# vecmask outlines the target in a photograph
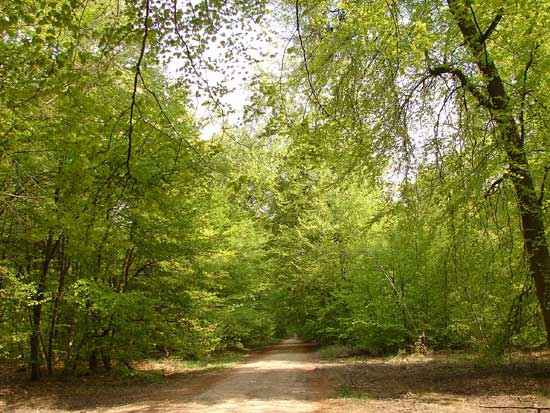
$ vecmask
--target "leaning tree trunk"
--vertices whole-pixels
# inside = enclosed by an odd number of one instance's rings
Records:
[[[522,233],[526,252],[528,256],[530,270],[535,282],[537,297],[539,301],[546,331],[547,344],[550,344],[550,257],[540,202],[536,195],[532,178],[529,169],[528,161],[523,147],[522,150],[509,152],[511,178],[516,192],[522,225]]]
[[[498,11],[490,25],[483,33],[477,25],[468,1],[463,0],[447,0],[451,13],[463,36],[465,45],[473,55],[474,61],[483,78],[483,89],[477,89],[459,69],[446,70],[458,77],[463,86],[471,92],[481,105],[490,110],[499,129],[500,145],[505,151],[509,168],[509,175],[515,190],[522,227],[522,233],[525,249],[529,262],[529,268],[535,283],[537,296],[540,306],[546,332],[547,344],[550,344],[550,256],[543,218],[541,202],[537,196],[524,146],[523,137],[519,130],[511,101],[499,72],[487,49],[487,40],[503,17]]]

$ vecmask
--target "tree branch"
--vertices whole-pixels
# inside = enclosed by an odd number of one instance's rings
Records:
[[[450,74],[458,79],[462,87],[468,90],[476,99],[482,106],[486,108],[491,109],[491,104],[489,100],[474,86],[470,80],[461,70],[457,68],[453,68],[447,65],[442,65],[427,69],[430,75],[435,76],[440,76],[446,74]]]
[[[174,32],[185,49],[185,55],[189,63],[189,65],[196,77],[204,86],[210,99],[214,104],[214,105],[219,111],[223,119],[227,116],[223,103],[216,94],[216,93],[211,86],[208,80],[202,75],[193,55],[192,49],[181,33],[178,20],[178,0],[174,0],[173,5]],[[202,61],[199,56],[199,63],[202,63]]]
[[[138,84],[141,74],[141,66],[145,53],[147,40],[149,29],[150,0],[146,0],[144,24],[144,32],[141,47],[140,54],[135,67],[135,73],[133,85],[132,100],[131,98],[130,113],[128,135],[128,145],[126,162],[127,174],[129,178],[131,175],[130,163],[132,154],[133,126],[134,118],[134,111],[136,103]]]
[[[327,116],[332,117],[326,110],[324,106],[321,102],[314,87],[307,57],[307,55],[301,31],[300,17],[299,4],[299,0],[296,0],[295,5],[295,12],[297,31],[299,42],[303,57],[304,65],[306,73],[307,80],[311,94],[318,105],[323,111]]]
[[[508,176],[508,173],[505,173],[503,176],[493,182],[489,188],[485,191],[484,198],[486,199],[490,196],[494,194],[499,190],[502,183]]]
[[[487,29],[481,36],[480,38],[480,42],[485,43],[486,41],[494,31],[502,19],[503,17],[503,8],[500,8],[497,14],[494,18],[490,25]]]
[[[528,61],[526,63],[525,68],[523,74],[523,81],[521,95],[521,108],[519,116],[520,130],[520,138],[522,144],[525,138],[525,114],[524,116],[526,99],[528,93],[527,90],[527,85],[528,73],[533,63],[535,53],[540,46],[538,43],[531,51]]]
[[[540,192],[539,199],[539,203],[541,206],[544,200],[545,184],[545,182],[546,180],[550,171],[550,166],[546,166],[544,169],[544,174],[542,179]]]

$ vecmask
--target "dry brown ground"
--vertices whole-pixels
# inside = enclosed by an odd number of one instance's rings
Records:
[[[167,407],[186,401],[209,386],[214,382],[223,378],[226,373],[218,369],[199,369],[182,372],[170,373],[152,383],[148,379],[141,377],[123,378],[107,375],[97,375],[86,377],[79,377],[67,382],[55,380],[44,380],[38,383],[29,382],[21,373],[2,374],[3,381],[0,385],[0,412],[33,412],[40,413],[63,412],[155,412],[168,411]]]
[[[344,359],[336,361],[320,361],[315,347],[296,341],[287,341],[250,356],[241,364],[229,369],[166,369],[167,364],[143,366],[149,369],[165,368],[162,376],[157,372],[154,377],[160,379],[152,383],[140,377],[120,379],[115,376],[95,376],[81,377],[70,382],[51,380],[35,383],[28,382],[22,372],[4,371],[0,373],[0,412],[40,412],[149,413],[172,412],[200,413],[229,412],[298,412],[302,413],[371,412],[529,412],[525,410],[501,409],[484,409],[493,406],[529,406],[550,407],[550,353],[539,353],[537,357],[497,366],[481,366],[475,360],[447,355],[401,357],[392,359]]]
[[[140,379],[122,379],[111,376],[89,376],[67,383],[52,380],[35,383],[28,382],[18,374],[3,374],[4,382],[0,384],[0,411],[49,413],[53,412],[144,413],[176,412],[197,413],[237,412],[242,413],[279,412],[313,413],[320,410],[320,404],[327,393],[320,376],[314,371],[320,367],[315,346],[303,343],[299,340],[286,340],[244,359],[243,363],[224,371],[199,369],[180,372],[177,368],[170,370],[160,382],[148,383]],[[160,367],[151,363],[150,368]]]
[[[486,412],[537,412],[537,410],[508,409],[503,407],[550,407],[550,353],[546,352],[527,357],[523,356],[514,362],[500,365],[483,365],[477,360],[450,355],[414,356],[390,359],[350,360],[323,363],[321,370],[340,397],[327,401],[324,412]]]

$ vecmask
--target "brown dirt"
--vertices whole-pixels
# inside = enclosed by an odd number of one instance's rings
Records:
[[[162,412],[171,411],[170,408],[191,399],[195,394],[199,393],[216,381],[221,380],[227,373],[217,369],[213,371],[203,370],[171,374],[155,383],[150,383],[142,378],[124,379],[108,376],[97,375],[86,377],[76,378],[69,382],[63,382],[55,380],[45,380],[38,383],[33,383],[14,375],[12,383],[0,385],[0,412],[14,412],[18,413],[29,412],[43,413],[64,412],[106,412],[113,413]]]
[[[150,383],[140,378],[122,379],[111,376],[96,376],[82,377],[66,383],[53,380],[32,383],[25,380],[22,372],[0,371],[0,412],[24,412],[158,413],[163,412],[206,413],[236,412],[245,413],[280,412],[312,413],[361,412],[511,412],[529,412],[529,410],[505,409],[486,409],[485,407],[535,406],[550,407],[550,353],[545,353],[536,360],[523,360],[506,365],[481,366],[473,359],[443,355],[402,357],[391,359],[348,359],[336,361],[319,361],[316,347],[297,340],[287,340],[248,357],[245,362],[231,369],[223,370],[173,371],[158,382]]]
[[[247,358],[246,362],[226,371],[203,371],[172,374],[161,382],[149,384],[134,381],[128,382],[108,376],[92,376],[73,382],[45,381],[38,383],[26,382],[16,375],[11,377],[14,381],[10,383],[0,383],[0,412],[34,412],[38,413],[65,412],[119,413],[202,412],[282,412],[310,413],[319,411],[321,402],[328,392],[323,378],[319,373],[318,354],[315,347],[298,340],[287,340]]]
[[[550,407],[550,353],[538,360],[522,360],[506,365],[480,365],[478,361],[462,357],[454,360],[452,355],[443,354],[430,356],[413,356],[404,358],[359,360],[347,360],[339,362],[325,362],[321,368],[323,373],[341,397],[326,402],[323,411],[329,413],[344,412],[458,412],[477,413],[506,412],[510,413],[521,412],[537,412],[537,410],[509,409],[508,407]]]
[[[254,358],[247,363],[233,370],[229,376],[216,383],[207,390],[194,398],[191,402],[181,406],[181,411],[192,413],[216,413],[229,412],[252,413],[273,412],[284,413],[288,412],[305,413],[311,413],[320,411],[322,402],[326,397],[327,389],[324,385],[323,377],[319,375],[317,353],[314,346],[306,344],[293,338],[270,348],[260,356]]]

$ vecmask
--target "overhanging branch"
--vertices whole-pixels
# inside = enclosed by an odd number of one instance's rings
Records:
[[[447,65],[441,65],[428,69],[430,75],[435,76],[440,76],[446,74],[450,74],[457,78],[460,83],[461,87],[467,89],[481,105],[489,109],[492,107],[490,101],[482,94],[465,74],[460,69],[451,67]]]
[[[485,43],[486,41],[494,31],[502,19],[503,17],[503,9],[501,8],[496,15],[490,25],[485,32],[481,35],[480,40],[480,42]]]

